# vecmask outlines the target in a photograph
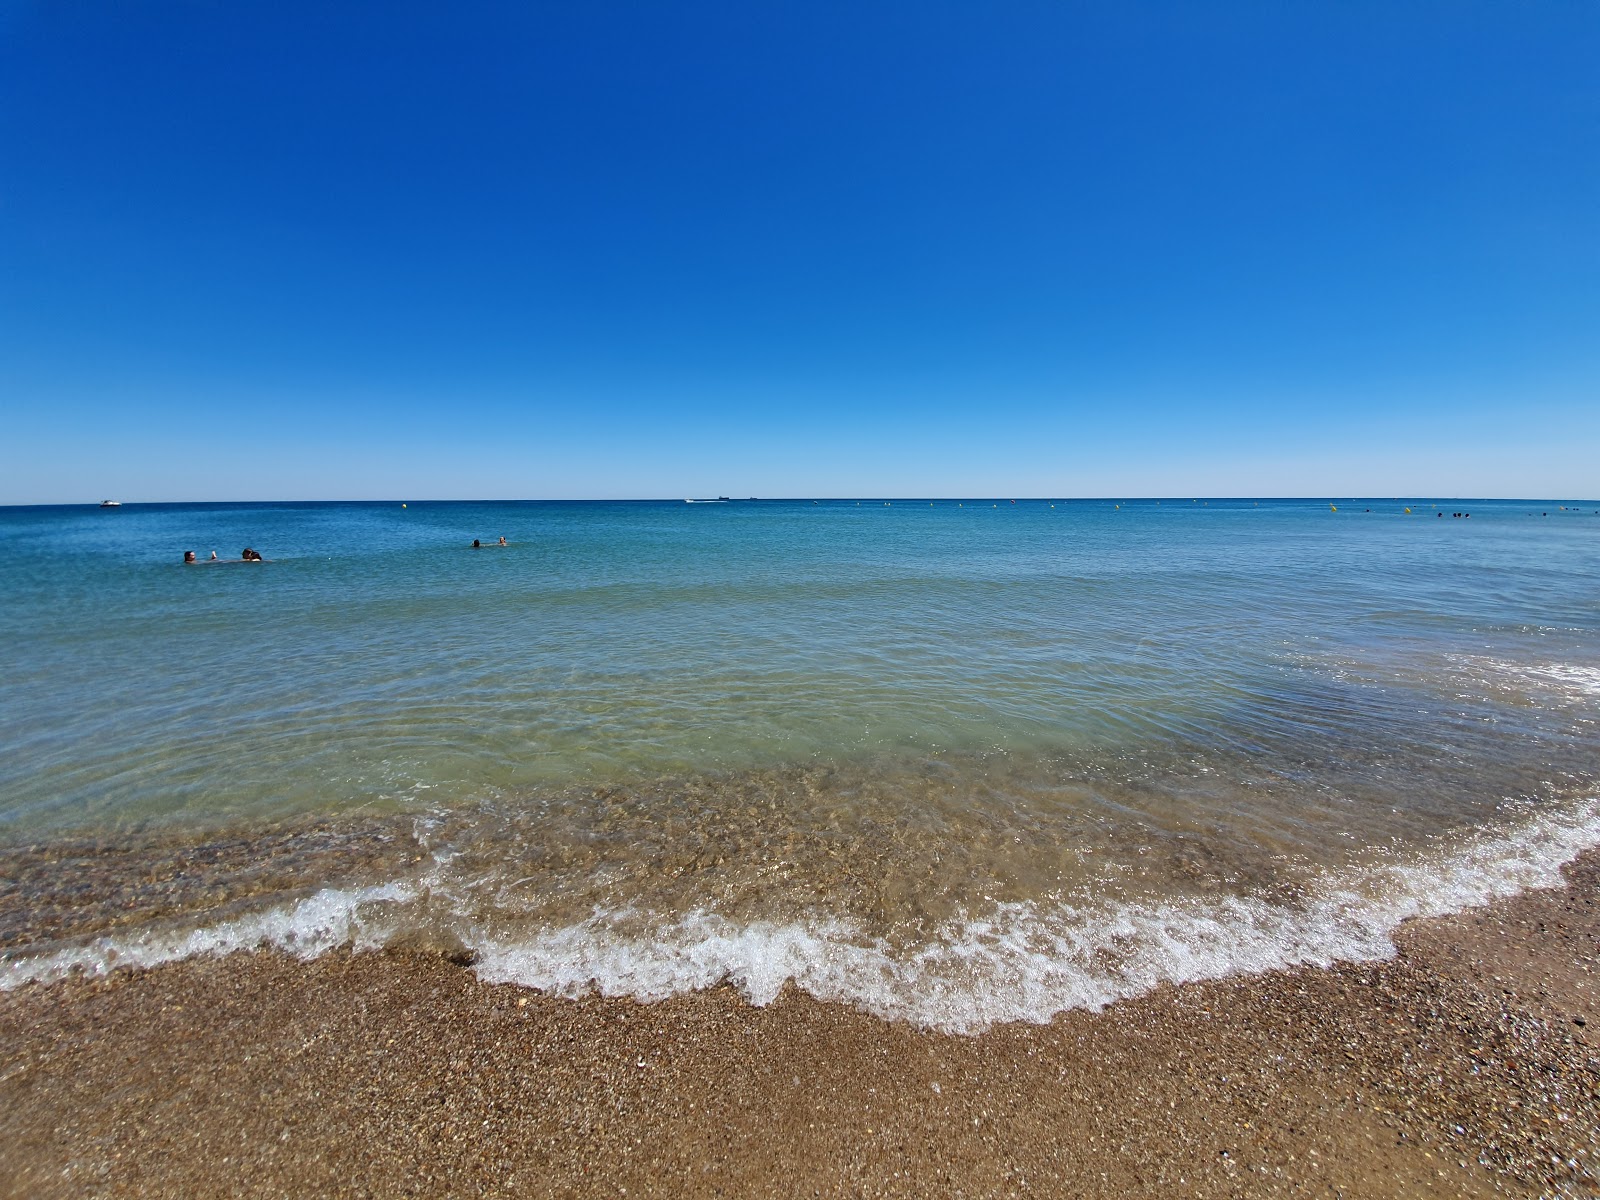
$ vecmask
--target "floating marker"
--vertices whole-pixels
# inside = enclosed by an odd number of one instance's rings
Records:
[[[1330,510],[1334,512],[1338,511],[1336,506],[1330,503]]]

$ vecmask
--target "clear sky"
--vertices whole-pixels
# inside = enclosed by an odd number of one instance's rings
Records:
[[[1596,497],[1600,487],[1600,5],[1581,0],[1510,3],[889,3],[470,3],[0,0],[0,503],[209,499],[781,495],[1437,494]]]

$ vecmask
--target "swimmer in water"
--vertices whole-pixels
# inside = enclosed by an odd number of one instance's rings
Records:
[[[476,548],[481,548],[480,540],[475,538],[472,543],[471,548],[478,549]]]
[[[247,547],[241,553],[241,560],[247,562],[259,562],[263,561],[262,556],[255,550]]]
[[[193,564],[197,562],[195,553],[191,550],[186,550],[183,555],[183,562],[186,564]]]
[[[504,536],[500,536],[498,540],[498,546],[504,547],[508,545],[506,538]]]

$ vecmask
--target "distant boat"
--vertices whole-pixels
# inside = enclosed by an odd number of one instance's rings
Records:
[[[107,499],[108,500],[102,500],[99,505],[100,508],[113,508],[121,506],[121,502]]]
[[[718,503],[724,503],[728,502],[728,497],[720,497],[715,499],[707,498],[693,499],[695,498],[686,498],[684,502],[690,504],[701,503],[699,504]]]

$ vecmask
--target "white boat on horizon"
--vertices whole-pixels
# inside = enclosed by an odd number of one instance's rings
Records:
[[[106,499],[101,501],[99,505],[100,508],[113,508],[122,506],[120,501]]]

